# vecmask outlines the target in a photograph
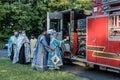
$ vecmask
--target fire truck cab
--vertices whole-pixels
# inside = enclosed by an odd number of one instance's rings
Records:
[[[64,55],[63,53],[63,58],[69,59],[73,62],[72,63],[84,66],[96,67],[103,70],[106,70],[120,73],[120,0],[93,0],[93,12],[89,11],[81,10],[66,10],[58,12],[52,12],[54,13],[48,12],[47,15],[47,29],[55,29],[59,34],[59,35],[58,39],[61,40],[66,38],[67,37],[71,38],[70,39],[70,40],[65,42],[63,47]],[[92,16],[91,14],[92,12]]]

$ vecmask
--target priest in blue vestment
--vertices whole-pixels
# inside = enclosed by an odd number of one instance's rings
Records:
[[[15,55],[18,54],[17,47],[16,43],[18,38],[18,32],[14,32],[14,35],[9,38],[8,43],[8,56],[13,62],[14,64]]]
[[[30,63],[30,42],[27,36],[26,35],[25,31],[22,31],[22,33],[21,31],[17,41],[17,45],[18,55],[17,53],[16,58],[14,62],[15,63],[20,62],[18,63],[23,64]]]
[[[51,33],[50,47],[50,48],[53,50],[49,51],[48,58],[48,64],[47,64],[50,70],[56,69],[60,69],[60,66],[64,65],[63,64],[61,54],[61,49],[60,48],[62,43],[64,43],[64,41],[68,40],[66,39],[61,41],[57,39],[57,35],[58,35],[54,30],[53,33],[51,31],[52,35]]]
[[[43,29],[42,32],[43,33],[38,36],[36,49],[34,55],[32,64],[32,68],[39,71],[47,71],[48,70],[47,63],[47,52],[49,49],[49,47],[46,40],[45,36],[47,32],[46,29]]]

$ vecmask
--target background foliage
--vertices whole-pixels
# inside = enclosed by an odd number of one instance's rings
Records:
[[[7,41],[8,38],[12,35],[14,31],[17,31],[25,29],[27,33],[27,35],[35,34],[37,36],[39,35],[41,27],[46,25],[46,15],[47,11],[58,11],[68,9],[84,9],[91,10],[92,8],[91,0],[0,0],[0,41]]]

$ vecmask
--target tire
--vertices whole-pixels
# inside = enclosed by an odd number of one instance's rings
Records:
[[[72,60],[71,59],[63,58],[63,64],[66,65],[71,65],[72,64]]]
[[[99,69],[100,71],[100,69],[98,65],[94,65],[94,69],[98,71]]]

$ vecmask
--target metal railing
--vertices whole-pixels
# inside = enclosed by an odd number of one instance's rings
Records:
[[[112,4],[120,2],[120,0],[102,0],[102,3],[105,4]]]

